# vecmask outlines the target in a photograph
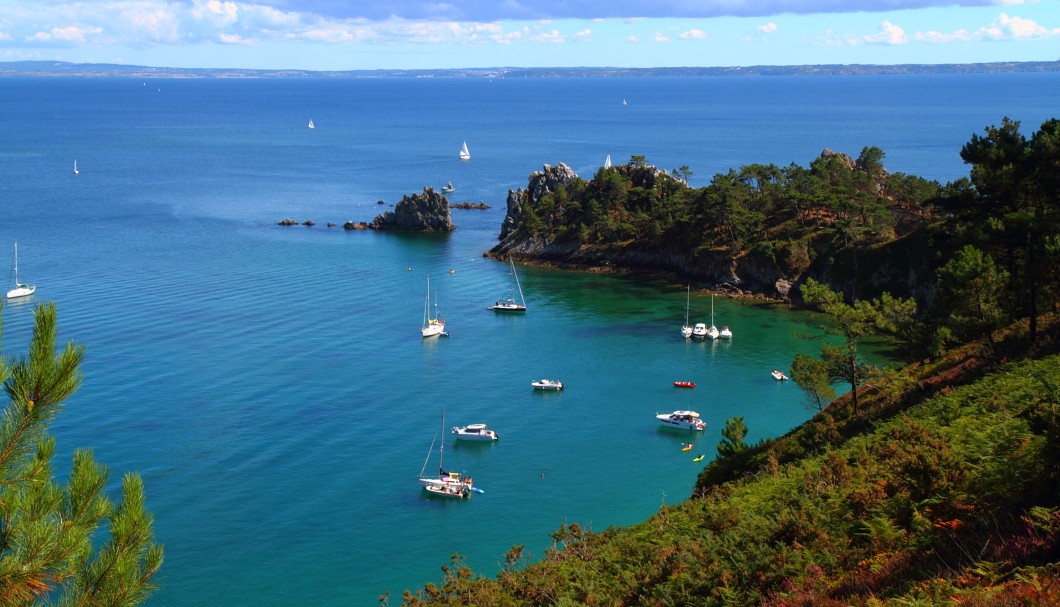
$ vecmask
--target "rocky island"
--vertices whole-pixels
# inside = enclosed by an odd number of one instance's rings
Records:
[[[378,215],[368,226],[373,229],[409,231],[425,231],[432,232],[439,231],[448,232],[456,229],[452,223],[449,203],[446,197],[429,186],[425,186],[422,194],[406,195],[398,202],[393,211],[387,211]]]

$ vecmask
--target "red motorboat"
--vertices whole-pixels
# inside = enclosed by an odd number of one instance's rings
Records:
[[[690,388],[694,388],[696,384],[690,381],[674,381],[673,384],[675,387]]]

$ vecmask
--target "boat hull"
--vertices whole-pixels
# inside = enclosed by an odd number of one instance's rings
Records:
[[[445,329],[445,324],[438,321],[432,321],[428,326],[421,328],[421,333],[423,338],[430,337],[439,335],[443,333]]]
[[[705,430],[705,423],[699,418],[698,413],[690,411],[676,411],[671,413],[658,413],[656,417],[662,427],[684,430],[700,431]]]
[[[429,495],[442,497],[452,499],[470,499],[472,491],[466,487],[459,487],[451,485],[435,485],[425,485],[424,489]]]
[[[15,299],[32,295],[35,291],[36,287],[19,284],[13,289],[9,290],[6,294],[7,299]]]
[[[526,307],[516,304],[497,304],[489,308],[499,312],[526,312]]]
[[[537,381],[531,383],[534,390],[545,391],[559,391],[563,389],[563,385],[562,382],[549,380]]]
[[[486,428],[484,424],[474,424],[464,427],[453,427],[452,432],[458,440],[478,442],[484,442],[495,441],[499,439],[499,435],[494,430]]]

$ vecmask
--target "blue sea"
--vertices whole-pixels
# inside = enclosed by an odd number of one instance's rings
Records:
[[[112,470],[111,491],[117,496],[122,474],[139,471],[167,558],[149,607],[375,605],[379,596],[437,581],[454,552],[483,574],[494,574],[508,547],[522,543],[535,559],[550,545],[549,532],[568,522],[599,530],[643,521],[661,506],[688,499],[701,465],[690,461],[697,454],[713,457],[725,418],[744,416],[752,441],[780,435],[814,414],[795,385],[774,381],[768,372],[820,347],[818,319],[783,307],[714,298],[715,323],[732,327],[732,342],[686,342],[678,334],[685,315],[686,286],[651,278],[516,265],[529,310],[525,315],[499,315],[486,309],[513,285],[509,265],[482,256],[498,239],[507,190],[525,186],[529,173],[562,161],[587,178],[610,156],[618,164],[637,154],[665,170],[687,165],[697,187],[718,173],[750,163],[809,164],[825,147],[857,156],[865,145],[883,149],[887,169],[946,182],[969,174],[959,157],[960,146],[1006,116],[1021,121],[1028,136],[1056,112],[1060,73],[844,77],[539,79],[0,79],[0,260],[18,243],[20,278],[39,287],[33,298],[3,306],[5,354],[25,353],[35,303],[56,302],[62,339],[87,344],[83,385],[54,423],[61,477],[75,448],[88,447]],[[489,210],[453,210],[455,233],[427,235],[345,231],[326,222],[369,221],[400,198],[452,180],[451,202],[487,202]],[[484,492],[463,503],[429,498],[415,481],[422,468],[434,472],[443,439],[445,468],[472,474]],[[695,408],[709,424],[699,436],[660,429],[654,414]],[[428,279],[451,336],[425,340],[419,334]],[[448,426],[488,422],[502,437],[496,444],[455,443]],[[713,301],[703,285],[692,285],[691,322],[709,321]],[[533,393],[529,382],[546,376],[567,385],[562,393]],[[315,227],[275,225],[283,218],[317,222]],[[471,161],[456,159],[462,141],[468,141]],[[693,390],[674,389],[673,380],[696,381]],[[886,347],[870,353],[886,362]]]

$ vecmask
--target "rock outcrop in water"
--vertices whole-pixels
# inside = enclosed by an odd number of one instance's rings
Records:
[[[419,231],[452,231],[456,229],[452,223],[449,202],[445,196],[428,185],[421,194],[406,195],[398,202],[393,211],[388,211],[379,215],[369,224],[371,228],[384,230]]]

